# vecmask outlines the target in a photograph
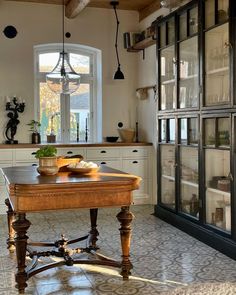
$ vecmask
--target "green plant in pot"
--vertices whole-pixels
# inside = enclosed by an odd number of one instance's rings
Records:
[[[30,126],[30,130],[28,130],[32,132],[31,139],[32,144],[37,144],[41,143],[41,139],[39,131],[39,127],[41,126],[41,123],[35,120],[32,120],[26,125]]]
[[[39,166],[37,169],[38,172],[42,175],[54,175],[58,172],[57,159],[56,155],[57,153],[57,149],[53,146],[48,145],[43,147],[36,151],[35,157],[38,159],[39,159]]]

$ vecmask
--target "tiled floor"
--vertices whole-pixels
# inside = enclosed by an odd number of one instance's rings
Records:
[[[216,282],[236,282],[236,262],[175,228],[165,223],[152,215],[153,206],[134,206],[130,209],[136,216],[132,223],[133,231],[131,250],[131,257],[134,267],[129,281],[124,283],[117,270],[119,269],[86,265],[56,268],[43,272],[29,279],[26,294],[43,295],[49,294],[62,295],[74,294],[87,295],[131,295],[135,294],[146,295],[155,295],[178,287],[195,283]],[[54,241],[63,233],[69,232],[68,238],[80,236],[88,232],[89,214],[88,210],[38,214],[29,214],[28,218],[32,223],[29,233],[30,238],[35,240]],[[120,258],[119,224],[115,217],[120,209],[99,209],[98,222],[98,227],[100,234],[98,244],[103,254],[116,258]],[[14,286],[15,256],[8,253],[5,243],[7,236],[7,225],[5,216],[0,216],[1,237],[0,242],[0,295],[18,294]]]

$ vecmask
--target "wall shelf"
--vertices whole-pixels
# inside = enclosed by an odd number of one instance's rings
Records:
[[[151,37],[146,38],[143,40],[139,42],[138,42],[131,47],[127,48],[127,51],[130,52],[138,52],[142,50],[143,52],[143,59],[145,58],[144,49],[152,45],[156,44],[156,40],[152,37],[154,36],[149,36]]]

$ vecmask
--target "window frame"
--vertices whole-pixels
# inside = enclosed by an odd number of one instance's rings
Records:
[[[102,141],[102,69],[101,50],[84,45],[64,43],[65,52],[82,55],[90,57],[90,74],[81,74],[81,84],[86,83],[90,85],[90,99],[89,126],[91,126],[89,133],[89,137],[88,141],[93,142],[98,142]],[[42,54],[56,52],[61,52],[62,44],[60,43],[52,43],[50,44],[43,44],[34,46],[34,116],[35,120],[39,120],[40,116],[40,82],[46,82],[46,78],[47,72],[39,72],[39,55]],[[60,98],[61,108],[64,114],[61,124],[61,143],[73,142],[75,141],[70,141],[70,120],[69,118],[70,110],[69,95],[61,95]]]

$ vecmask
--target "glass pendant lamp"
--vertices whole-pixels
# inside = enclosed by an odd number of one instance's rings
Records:
[[[63,39],[62,46],[63,44],[62,52],[60,52],[59,60],[58,61],[54,69],[50,73],[46,75],[46,79],[48,87],[55,93],[58,94],[71,94],[75,92],[79,87],[80,83],[80,75],[75,72],[70,64],[69,59],[68,52],[67,54],[64,50],[64,19],[65,11],[64,0],[62,0],[62,8],[63,6],[62,13],[62,27]]]

